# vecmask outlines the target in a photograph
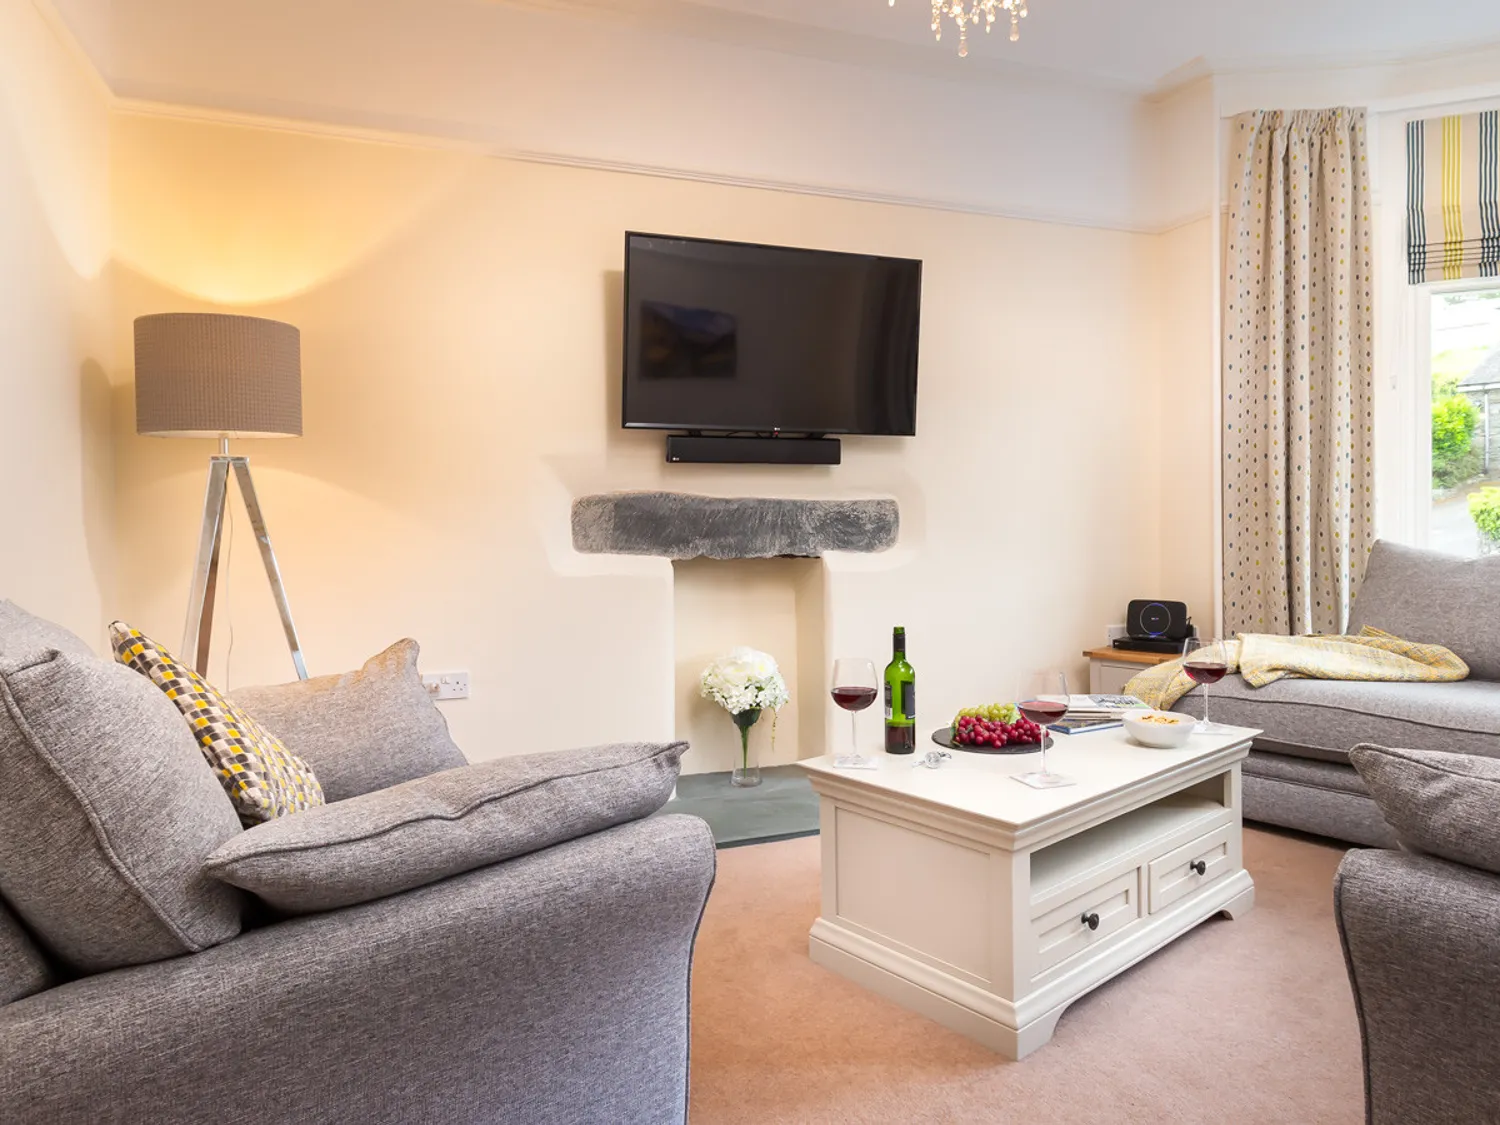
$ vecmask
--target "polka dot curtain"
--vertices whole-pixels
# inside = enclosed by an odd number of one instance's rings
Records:
[[[1372,224],[1365,112],[1357,108],[1312,112],[1252,112],[1231,121],[1224,338],[1224,605],[1228,631],[1291,634],[1341,632],[1374,537],[1373,434]]]

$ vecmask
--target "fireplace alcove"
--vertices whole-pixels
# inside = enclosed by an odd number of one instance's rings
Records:
[[[769,715],[754,731],[762,765],[785,764],[824,753],[829,661],[825,553],[833,552],[873,553],[891,549],[899,538],[899,509],[895,499],[825,500],[710,497],[668,492],[625,492],[580,497],[572,508],[572,544],[580,553],[649,556],[672,560],[673,571],[674,645],[674,703],[676,735],[693,743],[682,765],[685,774],[729,770],[738,754],[738,734],[721,710],[698,695],[699,676],[707,662],[739,643],[770,652],[781,665],[792,698],[777,720],[774,757],[770,752]]]

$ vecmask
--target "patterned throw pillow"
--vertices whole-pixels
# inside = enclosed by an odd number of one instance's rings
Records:
[[[203,753],[228,794],[242,822],[251,826],[325,803],[321,787],[309,764],[290,752],[250,716],[154,641],[120,621],[110,625],[111,643],[117,660],[154,681],[187,719]]]

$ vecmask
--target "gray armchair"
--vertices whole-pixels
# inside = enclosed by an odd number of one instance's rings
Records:
[[[693,817],[667,816],[639,820],[388,898],[258,928],[204,952],[84,977],[0,1007],[0,1121],[12,1123],[202,1123],[237,1120],[308,1123],[516,1122],[532,1125],[610,1121],[669,1122],[686,1119],[690,957],[695,933],[714,874],[714,844],[705,824]]]
[[[1429,856],[1393,851],[1350,851],[1340,867],[1335,886],[1336,914],[1363,1038],[1368,1122],[1374,1125],[1472,1125],[1500,1120],[1500,917],[1500,876]]]
[[[690,963],[694,939],[715,871],[714,841],[701,819],[651,815],[667,800],[686,744],[629,743],[468,764],[420,682],[415,641],[398,642],[354,672],[236,694],[327,782],[328,803],[244,828],[179,709],[148,677],[95,655],[67,631],[0,600],[0,1121],[10,1125],[94,1123],[500,1123],[674,1122],[686,1118]]]

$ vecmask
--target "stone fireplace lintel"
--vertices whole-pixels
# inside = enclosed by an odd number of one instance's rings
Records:
[[[893,548],[899,535],[899,506],[894,499],[852,500],[811,500],[760,498],[723,498],[668,492],[624,492],[583,496],[574,502],[572,512],[573,547],[581,553],[641,555],[683,560],[696,558],[733,559],[782,557],[819,557],[830,551],[874,553]]]

